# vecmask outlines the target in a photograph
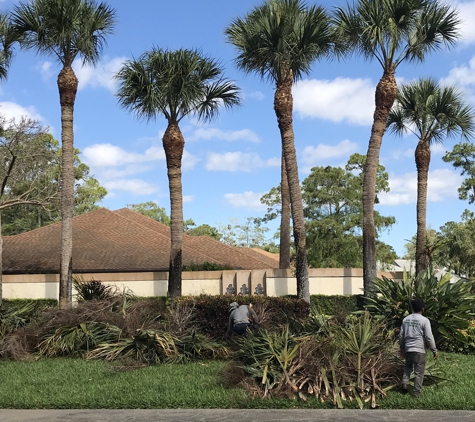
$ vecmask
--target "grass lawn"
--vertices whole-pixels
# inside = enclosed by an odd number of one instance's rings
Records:
[[[241,389],[229,389],[222,385],[220,373],[226,362],[210,362],[181,365],[164,365],[127,371],[119,371],[117,366],[98,361],[87,361],[76,359],[45,359],[40,361],[26,362],[0,362],[0,408],[188,408],[311,408],[334,407],[331,403],[322,404],[316,400],[309,400],[306,404],[300,400],[283,399],[273,400],[254,398]],[[390,409],[446,409],[475,410],[475,356],[469,356],[450,354],[441,354],[438,364],[444,372],[453,382],[425,387],[422,398],[416,400],[409,395],[404,396],[397,392],[390,392],[387,398],[377,400],[381,408]],[[356,403],[346,401],[343,405],[348,408],[356,408]]]

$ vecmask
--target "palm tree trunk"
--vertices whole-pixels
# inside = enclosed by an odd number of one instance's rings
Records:
[[[168,292],[173,299],[182,295],[182,251],[183,229],[183,202],[182,189],[181,168],[184,145],[184,139],[177,123],[169,123],[163,138],[163,144],[166,156],[169,184],[171,213],[170,211],[171,222],[170,227],[171,243],[169,267]]]
[[[425,270],[426,270],[429,264],[429,259],[427,251],[426,211],[427,209],[427,198],[428,176],[431,154],[430,148],[428,144],[425,140],[421,139],[416,147],[415,156],[417,171],[417,229],[416,252],[416,265],[415,274],[416,276]]]
[[[376,258],[376,234],[374,220],[374,210],[377,169],[379,162],[380,150],[388,116],[397,94],[397,84],[394,75],[394,68],[384,72],[384,73],[377,86],[375,94],[375,109],[371,134],[364,169],[363,192],[363,274],[364,294],[368,296],[373,287],[373,281],[377,277]]]
[[[310,303],[308,269],[306,247],[306,239],[302,199],[301,189],[299,179],[296,153],[294,142],[293,121],[292,117],[293,107],[292,89],[293,77],[289,71],[289,75],[283,80],[277,84],[274,100],[274,108],[277,118],[281,136],[282,146],[282,153],[285,160],[290,195],[291,211],[293,225],[294,241],[296,249],[296,263],[297,297]]]
[[[279,260],[279,269],[290,269],[290,215],[291,211],[290,204],[290,195],[284,157],[282,155],[281,174],[281,212],[280,235]]]
[[[72,223],[74,203],[74,140],[73,121],[74,107],[78,84],[78,80],[72,68],[65,65],[58,76],[57,82],[59,91],[61,108],[61,123],[62,157],[61,194],[61,210],[62,214],[61,241],[60,279],[59,294],[59,304],[60,308],[64,309],[72,305],[72,262],[73,238]]]

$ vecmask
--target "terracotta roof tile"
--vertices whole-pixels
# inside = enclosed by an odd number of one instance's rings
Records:
[[[161,223],[126,208],[113,212],[103,208],[73,218],[73,267],[75,272],[103,272],[144,271],[167,271],[170,251],[170,229]],[[60,252],[60,239],[61,221],[41,228],[17,235],[4,237],[3,253],[4,273],[28,273],[59,272]],[[183,264],[210,262],[234,268],[254,269],[278,268],[278,260],[276,265],[265,257],[252,256],[208,237],[194,237],[183,234]]]

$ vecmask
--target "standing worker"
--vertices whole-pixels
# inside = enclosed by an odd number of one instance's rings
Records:
[[[259,321],[256,313],[252,308],[252,304],[246,305],[240,305],[236,302],[232,302],[230,305],[230,314],[229,318],[227,331],[227,335],[231,335],[232,331],[239,335],[244,335],[246,332],[248,327],[254,329],[257,325]]]
[[[425,309],[425,305],[421,298],[417,298],[411,301],[413,313],[404,318],[399,335],[399,341],[401,356],[405,358],[404,374],[402,380],[402,391],[404,394],[408,392],[408,386],[411,373],[414,371],[415,378],[414,385],[414,395],[417,399],[421,394],[426,362],[426,348],[430,349],[433,353],[434,357],[437,358],[438,354],[429,319],[422,315]]]

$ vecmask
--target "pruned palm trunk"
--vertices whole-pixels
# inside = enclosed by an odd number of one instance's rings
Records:
[[[385,71],[377,86],[375,94],[375,109],[372,128],[364,170],[363,191],[363,266],[364,292],[367,297],[372,289],[374,279],[377,277],[376,258],[376,234],[374,220],[374,210],[376,182],[380,151],[383,137],[385,131],[388,116],[397,94],[397,84],[394,75],[394,68],[390,71]]]
[[[282,156],[281,173],[281,216],[280,231],[279,264],[279,269],[290,269],[290,215],[291,211],[290,204],[290,196],[287,173],[286,169],[284,156]]]
[[[182,278],[182,251],[183,229],[183,209],[181,167],[184,145],[184,139],[177,123],[170,123],[167,128],[163,138],[163,142],[166,158],[169,183],[171,213],[171,222],[170,227],[171,243],[169,267],[168,292],[171,297],[174,298],[181,296],[182,290],[181,284]]]
[[[60,96],[61,116],[62,160],[61,191],[61,209],[62,215],[61,238],[60,286],[59,291],[59,304],[62,309],[69,307],[72,302],[72,275],[73,263],[72,265],[73,235],[72,224],[74,201],[74,141],[73,122],[74,106],[78,84],[78,80],[72,68],[65,65],[58,76],[57,82]]]
[[[287,173],[290,196],[291,210],[293,226],[294,240],[296,251],[296,263],[297,297],[310,303],[308,271],[305,230],[301,189],[300,187],[296,154],[294,142],[293,122],[292,115],[293,109],[292,86],[293,78],[290,72],[286,79],[277,84],[274,100],[274,108],[277,118],[281,136],[282,144],[282,153],[285,160],[285,166]]]
[[[427,204],[427,198],[428,176],[431,154],[430,148],[427,142],[421,139],[416,147],[415,156],[417,171],[417,229],[416,252],[416,276],[428,268],[429,262],[427,247],[426,216]]]

